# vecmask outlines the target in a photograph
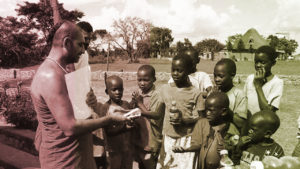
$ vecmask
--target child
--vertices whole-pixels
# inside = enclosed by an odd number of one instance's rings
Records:
[[[246,81],[244,90],[245,94],[248,99],[248,109],[252,115],[257,112],[261,110],[268,109],[274,111],[274,112],[278,110],[283,90],[283,80],[279,78],[271,72],[272,67],[276,64],[276,60],[277,54],[275,50],[269,46],[263,46],[259,47],[255,53],[255,60],[254,58],[256,72],[248,77]]]
[[[215,169],[220,167],[220,150],[225,149],[225,144],[224,140],[227,134],[226,134],[229,128],[230,124],[232,120],[232,113],[229,109],[229,101],[228,97],[225,93],[221,92],[212,92],[207,98],[205,102],[206,112],[206,118],[199,119],[194,128],[192,135],[191,147],[187,147],[177,146],[173,147],[173,151],[179,153],[190,151],[195,151],[199,153],[198,165],[197,168],[202,169]]]
[[[112,124],[104,128],[103,134],[105,139],[105,147],[107,158],[108,168],[113,169],[132,169],[133,158],[132,145],[131,147],[130,139],[131,135],[130,130],[132,126],[126,123],[122,123],[120,124]],[[129,110],[129,103],[122,100],[123,92],[123,81],[120,77],[116,76],[111,76],[106,79],[106,88],[105,92],[109,95],[109,100],[99,108],[96,111],[100,117],[103,116],[114,113],[114,109],[125,110]],[[101,135],[96,135],[100,137],[101,139]]]
[[[247,101],[245,96],[242,90],[239,89],[233,85],[233,78],[235,77],[236,73],[236,66],[233,60],[226,58],[224,58],[217,62],[214,69],[214,80],[217,88],[221,91],[225,93],[226,93],[229,98],[230,103],[229,107],[231,111],[233,111],[234,114],[233,119],[233,124],[231,124],[228,132],[233,135],[239,135],[241,134],[241,130],[246,122],[247,116]]]
[[[136,133],[136,137],[134,142],[136,150],[136,157],[140,167],[138,168],[154,169],[156,166],[159,151],[161,146],[162,138],[162,126],[164,109],[161,109],[159,113],[163,116],[156,120],[152,119],[151,120],[144,117],[135,120],[137,132]],[[144,106],[147,111],[156,111],[156,108],[161,101],[159,94],[159,91],[154,84],[156,80],[155,73],[155,69],[150,65],[142,65],[137,72],[137,78],[138,84],[140,91],[133,93],[134,98],[133,99],[135,102],[135,97],[139,94],[142,98],[140,106]]]
[[[190,57],[191,57],[192,61],[193,61],[192,66],[192,72],[189,76],[189,79],[193,86],[194,86],[198,89],[203,93],[209,93],[212,87],[213,86],[210,78],[208,74],[204,72],[198,71],[197,70],[197,65],[200,61],[200,59],[196,50],[190,49],[188,51],[187,49],[184,53]],[[171,78],[168,83],[172,83],[175,81]]]
[[[242,156],[240,160],[240,165],[249,168],[252,161],[261,161],[263,160],[265,156],[273,156],[279,158],[283,156],[284,156],[284,152],[281,146],[272,139],[271,138],[272,135],[276,132],[280,125],[280,120],[278,116],[273,112],[270,110],[264,110],[254,114],[249,120],[250,126],[249,132],[248,136],[243,136],[245,137],[249,137],[248,141],[244,143],[249,142],[248,144],[242,153]]]
[[[188,75],[192,73],[192,66],[191,68],[192,60],[186,54],[181,54],[174,57],[172,61],[172,66],[171,73],[174,83],[167,84],[161,87],[160,93],[162,101],[157,109],[165,106],[165,112],[163,126],[163,143],[158,161],[157,167],[158,169],[167,167],[182,168],[192,169],[195,165],[195,153],[191,152],[176,154],[172,151],[172,147],[176,145],[184,146],[189,147],[191,139],[190,135],[195,124],[199,117],[199,111],[204,111],[204,103],[203,98],[199,90],[192,86],[188,79]],[[158,118],[162,116],[158,112],[160,111],[155,111],[150,113],[141,108],[142,110],[142,115],[146,116],[150,118]],[[172,101],[176,101],[176,111],[179,116],[176,119],[172,116],[170,111],[172,106]]]
[[[298,143],[295,148],[292,154],[292,156],[300,157],[300,117],[299,115],[298,122],[298,131],[297,135]]]

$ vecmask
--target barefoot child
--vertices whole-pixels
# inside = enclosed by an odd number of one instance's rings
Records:
[[[245,96],[242,90],[239,89],[233,85],[233,78],[235,77],[236,73],[236,66],[233,60],[226,58],[224,58],[217,62],[214,69],[214,79],[217,89],[227,94],[230,103],[229,106],[230,109],[233,113],[233,124],[231,124],[228,132],[233,135],[239,135],[241,134],[241,130],[246,122],[247,116],[247,101]]]
[[[271,110],[275,112],[279,109],[280,101],[282,95],[283,89],[283,80],[278,77],[271,72],[272,67],[276,64],[276,60],[277,54],[275,50],[269,46],[263,46],[258,48],[255,54],[255,60],[254,58],[256,72],[248,77],[246,81],[244,90],[248,100],[248,109],[252,115],[257,112],[261,110],[267,109]]]
[[[252,161],[261,161],[263,160],[265,156],[273,156],[279,158],[283,156],[284,156],[284,152],[281,146],[272,139],[271,136],[276,132],[280,125],[280,120],[278,116],[273,112],[270,110],[264,110],[254,114],[250,119],[249,124],[250,122],[250,127],[248,136],[243,136],[245,137],[249,137],[249,144],[244,147],[246,147],[242,153],[242,156],[240,160],[240,166],[244,166],[249,168]]]
[[[149,169],[154,169],[156,166],[158,155],[161,146],[162,138],[162,126],[164,111],[164,109],[160,109],[161,116],[158,120],[152,119],[148,119],[144,117],[135,120],[136,128],[137,129],[135,134],[136,138],[134,136],[134,143],[136,151],[135,153],[136,159],[139,163],[139,168],[142,169],[142,168]],[[142,65],[137,72],[137,79],[139,88],[138,92],[133,93],[133,99],[136,103],[139,98],[139,106],[148,111],[157,111],[157,107],[161,100],[159,95],[159,91],[154,84],[156,80],[155,73],[155,69],[150,65]],[[138,95],[140,96],[138,99]]]
[[[174,83],[168,84],[161,87],[160,93],[162,100],[158,108],[165,107],[165,112],[163,126],[163,143],[158,161],[157,167],[158,169],[168,167],[192,169],[195,165],[196,157],[194,152],[180,153],[180,154],[172,152],[172,147],[177,145],[182,146],[189,147],[191,139],[191,133],[194,126],[199,117],[199,111],[204,111],[204,103],[203,98],[199,90],[192,86],[188,79],[188,75],[193,71],[191,66],[192,60],[186,54],[181,54],[174,57],[172,61],[172,66],[171,73]],[[142,115],[146,116],[150,118],[159,118],[161,115],[157,112],[152,112],[150,113],[142,109]],[[176,116],[173,116],[175,113],[171,113],[171,108],[175,106],[176,107]]]
[[[132,169],[133,157],[132,146],[130,142],[131,132],[130,133],[132,126],[127,123],[122,123],[120,124],[112,124],[104,128],[103,132],[105,143],[105,149],[107,157],[107,168],[112,169]],[[93,108],[100,117],[108,115],[113,115],[115,109],[124,110],[128,110],[130,106],[128,102],[122,100],[123,92],[123,81],[120,77],[116,76],[111,76],[106,79],[106,88],[105,92],[109,95],[109,100],[104,104]],[[102,136],[101,133],[97,133],[101,135],[96,135],[101,139]],[[94,151],[96,146],[98,145],[94,145]]]
[[[225,149],[225,145],[224,138],[226,137],[229,126],[232,120],[232,114],[229,110],[229,101],[228,97],[225,93],[221,92],[212,92],[207,98],[205,102],[206,112],[206,118],[199,119],[194,128],[192,135],[191,147],[177,146],[173,147],[173,151],[179,153],[193,151],[198,153],[199,157],[198,161],[197,168],[202,169],[217,169],[220,165],[220,150]]]

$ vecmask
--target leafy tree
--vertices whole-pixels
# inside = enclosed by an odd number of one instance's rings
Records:
[[[267,39],[271,41],[270,42],[269,44],[272,48],[276,49],[279,43],[279,38],[278,37],[273,35],[269,35]]]
[[[192,44],[188,38],[184,38],[184,42],[178,41],[176,44],[176,49],[177,53],[180,53],[185,51],[191,49],[193,50],[194,48]]]
[[[151,27],[150,35],[151,53],[152,56],[157,57],[158,54],[163,55],[167,55],[168,50],[169,51],[170,46],[171,42],[172,44],[173,38],[171,34],[172,32],[170,29],[166,28],[155,27]]]
[[[233,50],[233,46],[231,42],[229,41],[227,41],[226,46],[228,51],[232,51]]]
[[[115,20],[113,24],[114,31],[111,37],[111,39],[117,47],[121,48],[124,52],[126,52],[128,56],[130,59],[130,63],[134,62],[137,58],[137,56],[133,54],[137,47],[137,42],[141,40],[146,41],[150,41],[150,23],[140,18],[136,17],[127,17],[124,19]]]
[[[22,5],[18,4],[18,6],[16,10],[18,17],[9,16],[5,18],[1,17],[0,30],[1,37],[0,42],[0,52],[1,60],[0,65],[5,67],[22,66],[26,66],[29,64],[34,64],[42,60],[43,56],[48,55],[47,51],[42,52],[47,44],[46,42],[49,34],[54,24],[53,21],[53,11],[50,5],[50,0],[40,0],[39,2],[35,3],[26,2]],[[68,11],[63,8],[63,4],[58,4],[58,8],[60,13],[61,18],[65,20],[76,21],[83,16],[83,13],[78,11]]]
[[[285,52],[285,56],[284,57],[287,57],[287,55],[290,55],[295,52],[298,46],[298,43],[293,39],[287,40],[289,39],[283,38],[278,38],[277,36],[273,35],[269,35],[268,39],[270,40],[270,46],[277,50],[281,50]],[[285,59],[287,58],[283,58]]]
[[[214,54],[217,52],[221,51],[221,50],[226,46],[218,41],[219,40],[213,39],[206,39],[201,41],[197,43],[196,42],[195,48],[199,53],[210,52],[211,52],[212,56],[211,59],[214,60]]]
[[[242,39],[239,39],[237,47],[238,52],[243,52],[245,49],[245,45]]]

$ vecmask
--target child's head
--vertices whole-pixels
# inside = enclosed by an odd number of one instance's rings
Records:
[[[190,56],[187,55],[183,53],[175,56],[172,61],[171,74],[171,75],[173,79],[176,84],[184,83],[188,82],[188,75],[192,73],[193,73],[193,62]]]
[[[109,77],[106,80],[106,88],[105,93],[109,95],[109,97],[113,102],[118,103],[121,101],[123,94],[123,89],[124,91],[123,84],[123,80],[119,77],[114,75]]]
[[[227,95],[225,93],[221,92],[212,92],[207,98],[205,102],[206,113],[206,117],[211,125],[213,126],[221,124],[223,122],[229,121],[230,119],[230,115],[228,110],[229,108],[229,99]]]
[[[137,72],[137,79],[139,88],[141,89],[143,93],[146,93],[152,88],[153,84],[156,80],[155,74],[155,70],[153,66],[149,65],[143,65],[141,66],[140,66]]]
[[[196,69],[198,63],[200,62],[199,53],[194,49],[188,49],[186,50],[185,50],[184,54],[185,54],[191,57],[191,58],[193,62],[193,70],[192,74],[193,73],[197,71],[197,67]]]
[[[222,90],[220,91],[226,92],[232,88],[233,84],[233,79],[236,74],[236,65],[234,61],[228,58],[223,58],[216,63],[214,70],[214,78],[215,84]]]
[[[255,63],[255,69],[256,71],[262,69],[264,69],[266,74],[267,75],[271,74],[271,69],[276,63],[276,59],[278,55],[278,54],[275,50],[275,49],[269,46],[262,46],[256,50],[255,55],[254,61]]]
[[[254,114],[250,119],[249,122],[249,127],[250,127],[248,135],[251,137],[251,141],[254,143],[258,143],[263,141],[267,139],[270,139],[272,135],[276,132],[280,125],[280,120],[278,116],[273,112],[270,110],[264,110]]]

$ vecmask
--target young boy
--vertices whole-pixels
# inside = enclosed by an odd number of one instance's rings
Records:
[[[239,89],[233,85],[233,78],[235,77],[236,73],[236,65],[233,60],[226,58],[224,58],[217,62],[214,69],[214,79],[216,86],[216,88],[222,92],[226,93],[229,98],[229,102],[230,102],[229,106],[230,110],[234,113],[233,120],[233,124],[231,124],[228,132],[233,135],[239,135],[241,134],[241,130],[246,122],[247,116],[247,101],[245,96],[242,90]]]
[[[156,166],[159,151],[161,146],[162,136],[163,111],[162,113],[162,117],[156,120],[152,119],[151,120],[144,117],[135,120],[136,124],[136,138],[134,142],[136,150],[136,159],[139,163],[139,168],[154,169]],[[137,72],[137,78],[139,89],[140,90],[132,95],[135,96],[140,95],[143,103],[140,107],[142,106],[149,111],[155,111],[156,108],[161,101],[160,100],[159,92],[154,83],[156,80],[155,73],[155,69],[150,65],[142,65]],[[132,99],[135,100],[135,98]]]
[[[185,54],[191,58],[193,62],[192,66],[191,64],[193,70],[191,74],[189,75],[189,79],[193,86],[194,86],[202,92],[204,97],[204,93],[209,93],[212,88],[213,85],[209,76],[207,73],[199,71],[197,71],[197,65],[200,61],[200,59],[197,51],[193,49],[189,49],[189,50],[184,51],[184,55]],[[174,81],[172,78],[168,81],[169,85],[170,83],[174,83]]]
[[[249,120],[250,126],[249,132],[248,136],[243,136],[245,137],[249,137],[249,142],[245,149],[242,153],[242,156],[240,160],[240,165],[244,167],[248,167],[249,168],[252,161],[261,161],[263,160],[265,156],[274,156],[278,158],[284,156],[284,152],[281,146],[272,139],[271,138],[272,135],[276,132],[280,125],[280,120],[278,116],[273,112],[270,110],[264,110],[254,114]]]
[[[192,133],[191,147],[186,147],[174,146],[173,151],[179,153],[193,151],[199,152],[198,167],[196,168],[205,169],[215,169],[220,167],[220,150],[225,149],[225,145],[224,140],[232,118],[232,114],[229,110],[229,101],[228,97],[225,93],[221,92],[212,92],[207,98],[205,102],[206,112],[206,118],[200,118],[196,124]]]
[[[274,111],[274,112],[278,110],[283,90],[283,80],[279,78],[271,72],[272,67],[276,64],[276,60],[277,54],[275,50],[269,46],[263,46],[258,48],[255,54],[254,63],[255,61],[255,68],[256,72],[248,77],[246,81],[244,90],[246,96],[248,100],[248,109],[252,115],[257,112],[261,110],[268,109]]]
[[[108,168],[113,169],[132,169],[133,157],[132,146],[130,142],[131,132],[130,133],[132,126],[127,123],[122,123],[120,124],[112,124],[109,126],[104,128],[103,132],[105,144],[105,148]],[[128,102],[122,100],[123,92],[123,81],[120,77],[116,76],[111,76],[106,79],[106,88],[105,92],[109,95],[109,100],[104,104],[100,106],[96,107],[94,105],[94,109],[100,117],[108,115],[108,114],[113,115],[115,109],[124,110],[128,110],[130,106]],[[98,133],[97,136],[101,139],[103,133]],[[96,149],[97,145],[94,145],[94,150]],[[100,150],[102,148],[100,144],[99,146]]]

